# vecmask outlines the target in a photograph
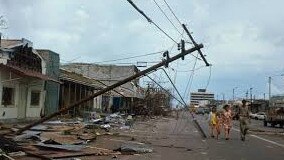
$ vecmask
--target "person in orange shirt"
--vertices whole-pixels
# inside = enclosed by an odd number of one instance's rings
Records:
[[[223,126],[223,122],[222,113],[218,112],[216,114],[217,122],[216,126],[217,138],[218,139],[222,128]]]
[[[229,140],[230,131],[232,127],[232,113],[230,108],[230,104],[229,106],[228,104],[224,106],[224,110],[222,118],[224,130],[225,132],[225,139],[228,140]]]

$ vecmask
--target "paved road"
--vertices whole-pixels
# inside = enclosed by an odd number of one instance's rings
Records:
[[[248,136],[246,141],[242,142],[239,137],[239,132],[238,127],[234,127],[231,135],[231,139],[227,141],[223,138],[219,140],[210,138],[206,139],[202,139],[199,133],[192,123],[188,113],[183,113],[178,120],[171,118],[162,118],[151,122],[152,127],[148,126],[143,128],[139,127],[144,131],[140,131],[140,135],[143,137],[144,142],[149,142],[154,149],[154,153],[136,156],[125,157],[121,157],[121,159],[126,159],[130,160],[143,159],[168,160],[239,160],[284,160],[284,142],[283,137],[276,137],[264,135],[252,135]],[[202,116],[197,116],[197,118],[207,134],[208,130],[206,118]],[[139,134],[136,130],[133,134]],[[141,134],[141,132],[145,132],[145,134]]]
[[[212,139],[208,139],[206,140],[208,144],[209,148],[209,152],[208,159],[227,159],[246,160],[253,159],[262,160],[273,159],[277,160],[284,159],[284,143],[283,136],[281,137],[274,135],[257,135],[252,132],[250,133],[245,142],[240,141],[238,122],[236,121],[234,124],[231,136],[231,140],[227,141],[222,138],[220,140]],[[198,116],[197,118],[202,126],[208,134],[208,128],[206,124],[206,118],[202,117],[203,116]],[[252,124],[256,126],[259,124],[259,121],[252,121]],[[263,127],[260,124],[259,127]]]
[[[179,119],[171,118],[159,118],[141,122],[136,122],[133,130],[126,130],[121,132],[119,137],[111,136],[113,137],[104,137],[97,139],[96,144],[102,144],[96,147],[113,149],[117,147],[122,143],[144,143],[153,148],[153,153],[130,155],[120,155],[115,159],[124,160],[284,160],[284,140],[283,136],[261,135],[256,135],[252,134],[248,136],[246,141],[242,142],[239,137],[239,133],[237,125],[233,128],[231,139],[227,141],[223,138],[219,140],[210,138],[206,139],[202,139],[200,134],[194,126],[188,113],[181,113]],[[204,116],[197,116],[197,118],[205,132],[208,133],[208,127],[206,119]],[[112,157],[95,157],[101,160],[112,159]]]

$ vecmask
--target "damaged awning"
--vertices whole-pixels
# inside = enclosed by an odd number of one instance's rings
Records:
[[[21,76],[31,77],[44,80],[48,81],[52,81],[57,83],[61,83],[61,82],[55,79],[51,78],[46,75],[42,74],[42,73],[30,70],[25,69],[15,66],[7,64],[8,65],[0,64],[1,69],[2,67],[7,69],[12,72]]]

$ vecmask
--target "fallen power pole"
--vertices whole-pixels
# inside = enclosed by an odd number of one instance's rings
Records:
[[[145,76],[146,74],[156,70],[160,67],[164,66],[168,66],[168,64],[193,52],[197,50],[199,50],[204,47],[203,46],[202,44],[197,44],[199,45],[196,45],[192,48],[187,50],[183,50],[181,53],[176,55],[176,56],[169,58],[168,58],[157,64],[144,70],[137,73],[114,84],[107,87],[95,93],[90,96],[85,98],[70,105],[68,105],[64,107],[58,111],[43,118],[18,130],[18,131],[14,133],[18,134],[21,134],[22,132],[27,130],[50,119],[75,107],[77,107],[81,104],[93,99],[94,98],[105,93],[114,89],[130,81],[142,76]]]

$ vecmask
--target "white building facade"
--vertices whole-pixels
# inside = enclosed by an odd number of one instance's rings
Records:
[[[207,104],[212,100],[214,100],[214,93],[207,92],[206,89],[198,89],[198,92],[191,92],[190,95],[190,105],[195,106],[202,106]]]
[[[45,80],[49,78],[45,76],[45,63],[42,59],[32,47],[32,43],[27,40],[24,39],[20,40],[1,40],[0,53],[0,120],[7,119],[37,118],[43,113],[45,97],[45,93],[44,88]]]

